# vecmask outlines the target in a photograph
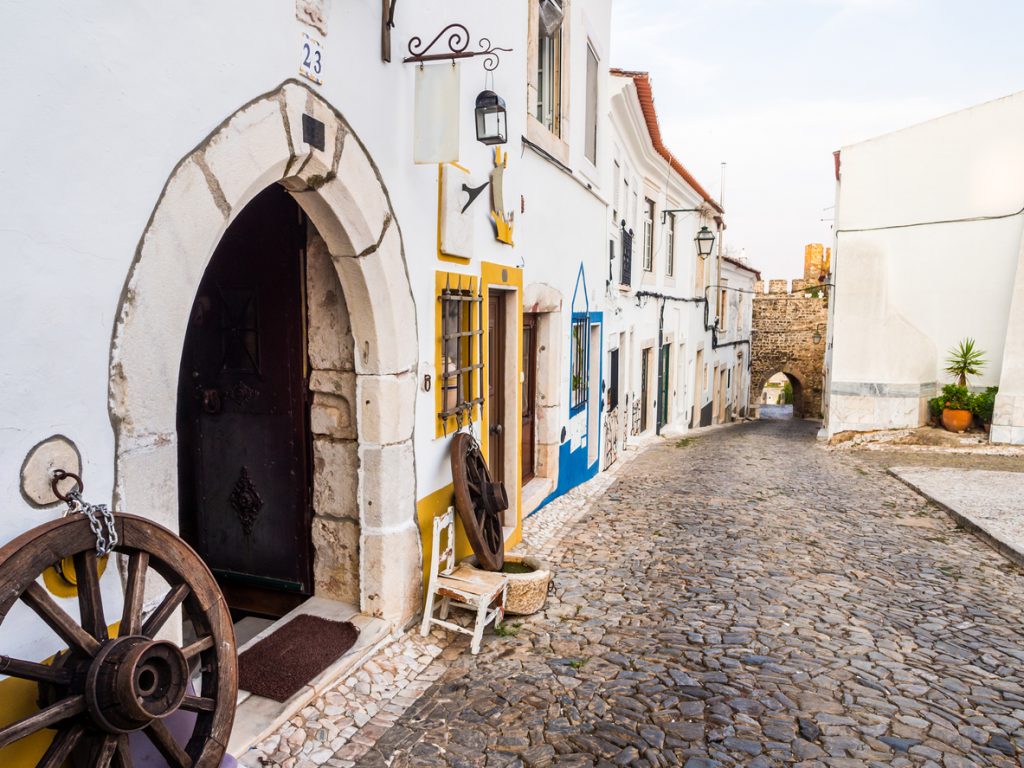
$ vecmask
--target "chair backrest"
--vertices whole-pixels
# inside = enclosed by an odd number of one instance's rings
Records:
[[[454,569],[455,561],[455,536],[454,507],[448,507],[447,512],[433,519],[433,530],[431,552],[431,562],[430,577],[449,573]],[[444,550],[441,549],[441,532],[446,531]],[[440,570],[442,561],[444,562],[444,569]]]

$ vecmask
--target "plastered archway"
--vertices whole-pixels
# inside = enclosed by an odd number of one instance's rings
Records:
[[[276,182],[290,191],[324,240],[349,310],[355,347],[355,421],[358,431],[358,499],[360,522],[360,607],[363,612],[399,622],[417,612],[420,603],[421,551],[415,512],[415,477],[413,433],[418,347],[415,311],[401,237],[385,186],[366,149],[341,115],[319,96],[298,82],[288,81],[236,111],[175,167],[163,190],[140,241],[123,290],[115,322],[110,359],[109,409],[116,440],[115,509],[155,520],[170,529],[177,530],[176,379],[191,305],[204,270],[230,221],[257,193]],[[304,142],[303,116],[323,124],[323,150]]]

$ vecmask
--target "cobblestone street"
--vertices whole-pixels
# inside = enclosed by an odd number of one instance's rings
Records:
[[[509,623],[509,636],[486,635],[482,654],[472,658],[458,639],[428,669],[429,686],[354,764],[363,766],[670,765],[935,766],[1024,765],[1024,576],[887,473],[879,456],[826,451],[814,444],[815,423],[780,420],[754,422],[654,446],[641,453],[561,536],[555,557],[557,592],[544,614]]]

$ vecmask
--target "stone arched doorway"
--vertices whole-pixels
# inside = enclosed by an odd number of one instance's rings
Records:
[[[751,397],[752,401],[751,407],[760,417],[770,412],[777,419],[781,413],[773,408],[776,404],[772,395],[782,395],[781,391],[773,392],[772,384],[788,384],[790,391],[791,414],[793,418],[802,418],[815,415],[808,412],[807,390],[805,386],[805,375],[792,369],[784,369],[776,371],[761,372],[752,380]],[[778,405],[787,405],[779,401]]]
[[[350,392],[331,390],[343,377],[323,376],[323,391],[314,395],[313,418],[349,420],[355,425],[359,535],[359,608],[365,613],[396,621],[412,616],[420,606],[421,552],[415,513],[415,471],[412,441],[418,344],[414,304],[400,234],[383,181],[361,142],[341,115],[313,91],[290,80],[235,112],[176,166],[162,192],[137,249],[116,316],[110,360],[109,408],[116,441],[115,508],[143,516],[177,531],[178,465],[176,425],[177,375],[193,300],[211,257],[232,220],[259,193],[276,182],[289,191],[322,239],[330,278],[339,284],[349,311],[353,352]],[[318,545],[329,559],[331,536],[323,534]]]

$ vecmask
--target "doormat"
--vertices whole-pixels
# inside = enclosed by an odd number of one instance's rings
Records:
[[[338,622],[302,613],[240,655],[238,660],[239,688],[279,702],[286,701],[353,646],[360,632],[351,622]]]

